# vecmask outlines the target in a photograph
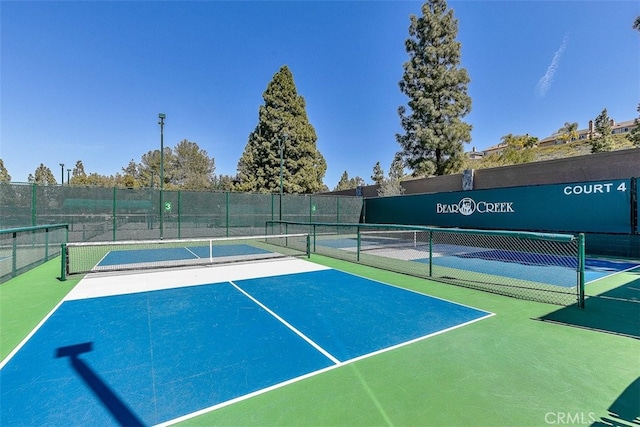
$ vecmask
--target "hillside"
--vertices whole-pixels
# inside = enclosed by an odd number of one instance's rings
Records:
[[[482,169],[508,165],[512,164],[533,162],[550,160],[571,157],[587,155],[591,154],[591,146],[589,142],[582,140],[560,145],[543,147],[536,147],[526,150],[521,150],[521,155],[505,158],[504,156],[494,155],[475,160],[467,159],[465,163],[465,169]],[[633,148],[632,143],[627,139],[625,135],[613,135],[614,141],[614,146],[613,150],[619,150]]]

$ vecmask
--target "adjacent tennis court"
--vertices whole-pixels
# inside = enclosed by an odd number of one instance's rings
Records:
[[[361,250],[369,254],[426,264],[431,263],[436,266],[451,269],[536,282],[545,285],[568,287],[575,286],[576,258],[542,253],[536,253],[503,249],[493,249],[485,247],[469,245],[437,244],[431,245],[417,238],[416,232],[407,234],[407,231],[399,233],[391,233],[391,237],[377,237],[390,232],[379,232],[360,239]],[[599,258],[585,258],[585,283],[592,282],[616,273],[632,270],[640,266],[640,262]],[[359,240],[355,237],[330,237],[317,241],[318,245],[344,251],[356,251]],[[394,235],[403,234],[398,238]]]
[[[0,424],[5,425],[153,425],[183,420],[348,364],[402,347],[492,316],[490,312],[451,302],[332,269],[300,259],[284,259],[175,270],[137,272],[129,275],[97,274],[85,277],[13,354],[4,361],[0,373],[2,410]],[[173,249],[146,249],[138,256],[131,253],[109,253],[99,263],[154,261],[196,251]],[[247,254],[248,248],[241,246],[228,246],[227,255]]]

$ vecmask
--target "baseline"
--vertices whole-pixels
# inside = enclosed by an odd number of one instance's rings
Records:
[[[67,294],[64,301],[110,296],[150,291],[231,281],[276,276],[287,274],[328,270],[328,267],[295,258],[286,258],[255,262],[237,263],[229,265],[221,265],[171,269],[165,269],[158,271],[131,272],[127,274],[90,274],[86,276]]]

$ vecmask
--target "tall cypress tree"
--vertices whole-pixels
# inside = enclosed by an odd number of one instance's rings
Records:
[[[280,192],[280,148],[282,147],[283,166],[282,171],[283,193],[312,193],[321,191],[324,187],[322,182],[326,171],[326,162],[316,145],[317,138],[314,128],[309,122],[306,112],[306,104],[304,98],[298,95],[291,70],[285,65],[276,73],[263,94],[264,104],[259,107],[259,122],[255,129],[249,136],[248,142],[238,164],[238,176],[240,183],[235,187],[243,191],[268,192]]]
[[[402,149],[399,153],[415,176],[440,175],[457,172],[462,167],[463,144],[471,141],[471,126],[461,120],[471,110],[471,99],[467,93],[467,84],[471,81],[465,68],[459,68],[461,45],[455,40],[458,30],[457,21],[454,17],[445,0],[429,0],[422,5],[422,17],[410,16],[409,38],[404,43],[410,59],[403,65],[404,71],[403,77],[399,84],[401,91],[409,97],[408,108],[401,106],[398,111],[405,134],[397,134],[396,138]]]

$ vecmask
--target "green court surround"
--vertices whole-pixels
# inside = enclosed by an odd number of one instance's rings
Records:
[[[427,425],[520,426],[559,425],[561,417],[564,425],[599,425],[606,420],[613,420],[622,425],[632,425],[631,415],[640,416],[638,385],[640,374],[640,339],[588,329],[599,325],[582,324],[570,315],[563,318],[566,323],[577,323],[577,327],[537,320],[560,310],[557,306],[520,300],[430,281],[313,255],[311,261],[328,266],[496,313],[492,318],[458,329],[315,376],[194,418],[180,425],[225,426],[423,426]],[[59,282],[59,259],[55,259],[0,286],[0,354],[5,357],[81,278],[74,276],[65,282]],[[634,311],[640,317],[640,305],[636,289],[640,286],[640,271],[622,273],[591,284],[587,289],[587,295],[609,294],[626,301],[632,323]],[[614,324],[618,314],[615,306],[599,304],[588,298],[583,318],[605,318]],[[613,408],[623,419],[610,413]]]

